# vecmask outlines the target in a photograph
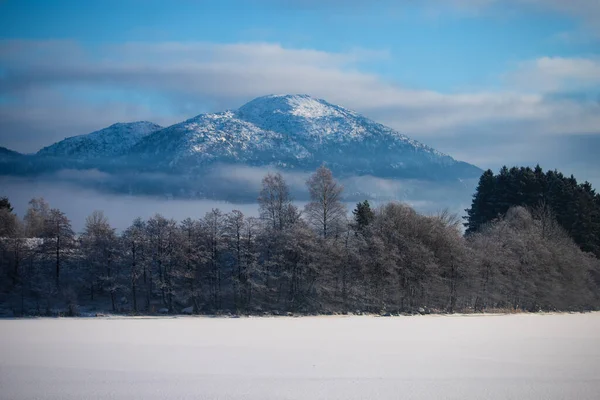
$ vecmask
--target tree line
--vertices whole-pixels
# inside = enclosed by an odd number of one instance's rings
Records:
[[[15,215],[7,198],[0,201],[0,302],[15,315],[50,314],[57,308],[70,315],[92,310],[131,313],[318,313],[395,313],[513,310],[591,310],[599,307],[600,262],[590,251],[576,243],[548,203],[540,202],[530,207],[512,206],[485,221],[471,211],[467,236],[463,234],[460,218],[446,211],[424,216],[405,204],[390,202],[373,209],[367,200],[358,204],[349,214],[343,201],[343,188],[324,165],[306,181],[311,200],[302,211],[295,205],[283,176],[277,173],[264,176],[258,199],[259,217],[248,217],[236,210],[226,214],[215,208],[199,219],[188,218],[180,222],[157,215],[145,220],[137,217],[126,230],[118,234],[101,211],[95,211],[86,219],[84,231],[76,236],[66,215],[42,199],[32,199],[22,220]],[[478,188],[472,209],[484,210]]]
[[[465,226],[468,233],[479,231],[480,227],[506,213],[510,207],[521,206],[529,208],[540,208],[542,212],[548,212],[552,214],[560,225],[584,251],[591,252],[600,258],[600,194],[596,193],[589,181],[579,184],[573,176],[568,177],[557,171],[551,171],[544,172],[539,165],[533,169],[526,167],[501,168],[496,176],[490,169],[484,172],[480,179],[470,208],[466,210],[467,214]]]

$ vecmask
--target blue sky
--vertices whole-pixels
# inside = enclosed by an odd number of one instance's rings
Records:
[[[117,121],[151,120],[166,126],[202,112],[234,108],[255,97],[271,93],[306,93],[352,108],[460,159],[474,163],[484,168],[541,163],[545,168],[558,168],[600,185],[600,162],[595,151],[600,149],[600,2],[594,0],[433,0],[412,1],[306,0],[206,1],[190,0],[52,1],[0,0],[0,145],[29,153],[64,137],[99,129]]]

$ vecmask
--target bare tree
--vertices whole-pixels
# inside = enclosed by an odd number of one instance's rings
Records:
[[[222,306],[222,259],[223,251],[226,245],[225,240],[225,218],[222,212],[218,209],[213,209],[205,215],[202,221],[208,255],[210,289],[212,297],[213,307],[219,310]]]
[[[20,219],[13,213],[9,207],[2,207],[0,210],[0,262],[1,274],[9,278],[14,287],[20,282],[22,283],[21,269],[25,253],[25,249],[24,226]]]
[[[14,237],[18,235],[22,235],[21,228],[21,222],[17,216],[13,212],[7,208],[0,208],[0,237]]]
[[[94,285],[97,279],[101,286],[97,289],[102,289],[108,291],[111,301],[112,310],[116,312],[116,293],[119,287],[116,271],[118,266],[117,257],[118,259],[118,242],[115,229],[110,226],[107,218],[102,211],[95,211],[87,217],[83,234],[81,236],[82,249],[84,250],[90,274],[90,293],[93,300],[94,292]]]
[[[253,217],[248,217],[245,222],[243,234],[244,246],[243,244],[244,253],[243,253],[245,269],[242,273],[242,283],[245,308],[252,308],[254,300],[253,296],[254,292],[259,291],[263,289],[262,285],[264,272],[259,262],[259,254],[257,242],[257,238],[260,230],[260,220]]]
[[[163,305],[171,312],[173,311],[173,306],[174,284],[173,279],[176,275],[174,270],[177,254],[177,250],[179,239],[179,232],[177,228],[177,223],[172,219],[168,219],[157,213],[155,216],[149,219],[146,225],[146,234],[148,238],[149,254],[155,270],[150,272],[148,281],[147,298],[147,306],[149,306],[151,294],[154,286],[157,286],[160,292]]]
[[[71,227],[70,221],[64,213],[57,209],[51,209],[43,222],[43,233],[45,254],[54,259],[55,271],[55,283],[56,287],[60,287],[60,279],[61,267],[63,266],[65,259],[69,256],[74,244],[74,233]]]
[[[273,174],[269,173],[262,179],[262,187],[258,198],[260,217],[268,223],[274,230],[282,230],[287,226],[297,221],[299,217],[298,209],[292,204],[293,200],[289,192],[289,189],[283,177],[280,173]]]
[[[136,218],[131,225],[122,233],[122,244],[126,261],[129,265],[129,281],[131,290],[131,294],[134,312],[138,312],[137,296],[140,277],[144,279],[144,285],[146,282],[146,261],[147,243],[145,233],[146,228],[145,223],[141,218]]]
[[[244,216],[242,212],[238,210],[234,210],[225,217],[225,234],[227,239],[229,250],[233,257],[233,267],[232,274],[234,289],[234,303],[237,309],[241,307],[242,291],[241,286],[245,280],[246,271],[244,252],[244,238],[243,238],[245,222]]]
[[[199,220],[186,219],[181,224],[158,215],[146,221],[138,219],[118,237],[102,212],[95,212],[88,217],[84,231],[76,242],[67,217],[58,210],[51,210],[43,200],[33,199],[25,225],[8,208],[0,205],[0,301],[24,313],[35,304],[39,313],[43,305],[48,313],[52,304],[74,304],[78,296],[89,291],[93,293],[116,309],[115,296],[121,290],[130,292],[134,311],[138,311],[138,295],[144,291],[147,311],[160,302],[172,312],[177,305],[193,305],[193,310],[264,311],[322,311],[421,312],[422,308],[449,312],[511,308],[521,310],[583,310],[600,308],[600,261],[592,254],[584,253],[544,206],[530,210],[517,206],[465,238],[456,217],[447,212],[426,216],[401,203],[384,204],[372,212],[366,201],[357,206],[356,225],[341,219],[332,219],[331,206],[335,193],[340,204],[341,189],[323,167],[311,179],[313,186],[314,219],[299,219],[282,176],[267,175],[261,196],[261,219],[247,218],[238,210],[225,215],[216,208]],[[34,233],[40,237],[25,237]]]
[[[461,218],[458,214],[451,212],[448,208],[444,208],[436,213],[435,218],[439,220],[443,225],[453,229],[458,230],[461,228],[462,224]]]
[[[50,212],[50,208],[48,203],[41,197],[39,198],[33,198],[29,203],[29,207],[25,214],[24,219],[26,234],[29,237],[41,237],[44,233],[44,222],[48,219]]]
[[[306,182],[310,194],[311,202],[305,206],[305,214],[308,221],[319,233],[321,237],[326,238],[333,233],[340,231],[346,220],[346,207],[342,201],[342,197],[343,187],[335,181],[330,170],[324,166],[320,166],[316,171]]]

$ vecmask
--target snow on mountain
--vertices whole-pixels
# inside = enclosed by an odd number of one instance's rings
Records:
[[[271,95],[254,99],[237,110],[211,114],[203,114],[148,135],[132,148],[130,156],[152,162],[154,168],[187,173],[217,163],[283,167],[289,169],[308,170],[324,163],[343,174],[350,174],[423,178],[476,176],[481,172],[478,168],[455,160],[392,129],[384,126],[347,109],[307,95]]]
[[[50,146],[41,149],[37,154],[42,156],[63,157],[68,157],[83,160],[95,159],[110,156],[123,155],[144,137],[158,130],[162,129],[162,127],[151,122],[143,121],[138,122],[126,123],[117,123],[103,129],[87,134],[67,138]]]
[[[41,176],[50,181],[54,180],[110,192],[177,197],[209,198],[233,201],[253,201],[256,197],[257,183],[266,169],[277,169],[299,179],[293,188],[297,196],[305,196],[303,176],[326,164],[346,186],[348,196],[354,199],[433,199],[464,198],[468,201],[472,193],[472,184],[481,174],[480,168],[456,160],[383,125],[345,108],[305,95],[270,95],[255,99],[235,110],[200,115],[165,128],[149,122],[122,123],[85,135],[68,138],[43,149],[35,155],[21,155],[0,151],[0,176]]]
[[[363,141],[385,137],[422,151],[446,158],[446,156],[394,130],[366,118],[352,111],[319,99],[315,99],[307,95],[271,95],[258,98],[241,107],[237,112],[238,118],[251,122],[262,129],[285,132],[290,135],[298,135],[304,138],[308,137],[319,144],[325,141],[334,142]]]
[[[304,177],[322,164],[327,165],[346,187],[346,198],[357,201],[367,198],[375,200],[399,199],[417,204],[440,204],[461,210],[470,200],[474,184],[483,171],[472,165],[458,161],[396,131],[345,108],[305,95],[269,95],[252,100],[238,109],[215,113],[203,114],[165,128],[149,122],[120,123],[89,134],[68,138],[43,149],[34,155],[22,155],[0,148],[0,176],[36,176],[49,182],[61,182],[107,192],[188,198],[208,198],[220,200],[250,202],[255,200],[259,182],[266,169],[278,169],[290,178],[292,193],[299,199],[305,199]]]
[[[273,163],[285,159],[301,159],[310,155],[303,148],[282,133],[261,129],[252,123],[238,118],[234,112],[228,111],[220,113],[200,115],[157,132],[145,138],[131,150],[134,154],[154,160],[159,165],[173,167],[198,166],[216,163],[248,164],[252,165]]]

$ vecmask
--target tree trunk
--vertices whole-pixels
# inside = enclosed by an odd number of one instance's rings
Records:
[[[451,314],[454,313],[456,304],[456,274],[455,267],[454,263],[451,264],[450,291],[450,307],[449,311]]]
[[[137,289],[135,281],[135,279],[133,279],[132,282],[132,296],[134,312],[136,313],[138,312],[137,301]]]
[[[60,236],[57,237],[56,246],[56,272],[55,270],[56,287],[59,287],[60,266]]]
[[[19,248],[16,242],[16,240],[21,240],[19,239],[14,239],[15,241],[13,245],[14,253],[14,257],[15,261],[13,275],[13,284],[16,285],[19,279],[19,271],[20,261],[19,252]]]
[[[148,280],[148,284],[146,286],[146,311],[150,311],[151,296],[152,286],[152,279],[151,276]]]

